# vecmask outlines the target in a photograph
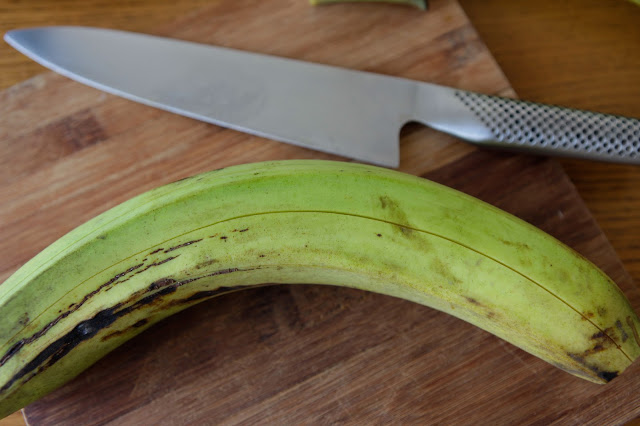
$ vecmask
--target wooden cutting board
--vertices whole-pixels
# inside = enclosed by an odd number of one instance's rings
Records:
[[[76,380],[24,410],[29,424],[219,424],[398,423],[494,424],[549,423],[588,424],[619,423],[640,416],[640,363],[635,363],[627,372],[606,386],[592,384],[563,372],[477,328],[445,314],[409,302],[355,290],[318,286],[270,286],[219,297],[165,320],[105,357]],[[242,134],[142,106],[83,86],[50,72],[0,92],[0,281],[57,238],[97,214],[143,191],[196,173],[240,163],[295,158],[346,159]],[[428,14],[408,7],[377,4],[345,4],[312,8],[303,0],[213,0],[210,6],[158,30],[157,34],[443,84],[484,93],[514,96],[513,90],[455,0],[433,0]],[[481,150],[422,126],[408,125],[401,131],[401,170],[444,183],[501,207],[561,239],[598,265],[619,284],[638,310],[640,294],[564,172],[554,160]]]

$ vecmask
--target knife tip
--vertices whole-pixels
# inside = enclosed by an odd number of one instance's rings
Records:
[[[47,31],[42,27],[34,27],[32,28],[16,29],[6,32],[3,37],[6,43],[21,53],[34,60],[38,61],[37,56],[38,49],[47,41]]]
[[[4,41],[10,44],[12,44],[14,33],[18,30],[10,30],[5,33],[3,37]]]
[[[27,29],[15,29],[6,32],[3,37],[6,42],[13,47],[17,49],[23,44],[25,38],[27,38],[28,34],[33,32],[33,30]]]

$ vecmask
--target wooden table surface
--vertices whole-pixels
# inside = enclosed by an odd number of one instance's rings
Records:
[[[525,99],[636,117],[640,117],[640,8],[622,0],[540,0],[533,2],[502,0],[459,0],[471,20],[504,71],[518,95]],[[139,31],[151,31],[179,14],[183,15],[215,0],[116,0],[109,2],[98,0],[34,0],[28,1],[0,0],[0,32],[19,27],[53,24],[74,24],[104,26]],[[569,160],[562,160],[562,164],[636,283],[640,279],[640,167],[636,167]],[[0,89],[6,88],[45,70],[2,43],[0,47]],[[24,425],[20,414],[16,414],[0,422],[0,425]]]

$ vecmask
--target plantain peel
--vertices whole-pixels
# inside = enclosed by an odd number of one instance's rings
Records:
[[[441,310],[473,324],[574,375],[602,384],[616,377],[640,355],[639,320],[623,293],[604,273],[576,252],[534,227],[498,209],[462,193],[421,178],[386,169],[359,164],[309,160],[292,160],[240,165],[191,177],[144,193],[96,217],[58,240],[23,266],[0,287],[0,417],[6,416],[61,386],[122,343],[166,317],[206,299],[243,288],[269,283],[339,285],[394,296]]]

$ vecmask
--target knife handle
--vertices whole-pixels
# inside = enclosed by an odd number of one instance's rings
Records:
[[[571,157],[611,162],[640,164],[640,120],[619,116],[592,112],[486,95],[454,89],[454,95],[466,110],[465,117],[477,119],[460,136],[470,141],[485,145],[524,151],[535,154]],[[475,130],[469,134],[469,129]]]

